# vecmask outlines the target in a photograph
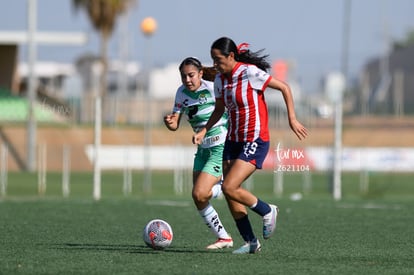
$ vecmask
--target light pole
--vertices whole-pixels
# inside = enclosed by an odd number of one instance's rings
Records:
[[[94,136],[94,163],[93,186],[93,197],[96,201],[101,199],[101,175],[100,156],[101,142],[102,120],[102,97],[100,84],[99,80],[103,72],[101,63],[95,63],[92,68],[93,86],[94,90],[95,102],[95,113]]]
[[[29,60],[28,65],[29,65],[28,78],[28,88],[27,92],[28,106],[27,136],[27,170],[31,172],[35,171],[36,167],[36,123],[35,112],[34,108],[36,97],[36,79],[34,65],[35,67],[36,58],[37,54],[36,47],[35,37],[37,21],[37,0],[28,0],[28,56]]]
[[[331,84],[336,94],[335,103],[335,129],[334,152],[334,160],[333,183],[333,198],[339,201],[342,197],[342,184],[341,180],[342,170],[342,135],[343,113],[343,94],[346,90],[347,82],[348,66],[349,46],[350,24],[351,4],[351,0],[344,0],[344,10],[342,38],[341,69],[342,72],[332,77]]]
[[[341,164],[342,154],[342,103],[343,92],[345,87],[345,78],[343,74],[337,72],[333,72],[328,75],[325,88],[328,96],[335,107],[335,127],[334,136],[335,136],[333,152],[333,177],[332,188],[333,196],[335,200],[340,200],[342,196],[341,188],[341,172],[342,168]]]
[[[151,114],[152,110],[151,105],[152,102],[150,92],[150,82],[151,60],[151,56],[150,52],[151,48],[149,44],[149,38],[153,35],[157,28],[157,23],[155,19],[151,17],[147,17],[142,20],[141,25],[141,32],[145,35],[147,39],[146,44],[145,60],[144,64],[146,72],[145,97],[144,95],[146,109],[145,110],[146,116],[144,128],[144,183],[143,188],[145,193],[149,193],[151,190],[151,186],[152,182],[151,177],[151,138],[152,118]]]

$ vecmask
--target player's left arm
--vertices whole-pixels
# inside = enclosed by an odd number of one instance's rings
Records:
[[[268,87],[279,90],[282,94],[287,110],[289,123],[290,127],[296,135],[300,140],[305,139],[308,134],[308,130],[297,120],[294,108],[294,105],[292,93],[289,86],[284,82],[279,80],[272,77],[268,83],[267,87]]]

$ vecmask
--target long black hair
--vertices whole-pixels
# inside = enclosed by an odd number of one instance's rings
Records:
[[[267,59],[270,55],[262,55],[263,49],[253,52],[248,49],[244,49],[240,47],[247,46],[249,45],[246,43],[241,44],[239,48],[233,40],[227,37],[221,37],[212,43],[211,49],[215,49],[219,50],[223,55],[227,57],[232,51],[234,54],[235,60],[241,62],[255,65],[259,68],[265,71],[271,68],[271,66]]]
[[[206,67],[202,65],[202,64],[197,58],[193,57],[188,57],[184,59],[179,66],[179,70],[181,73],[182,68],[187,65],[191,65],[195,66],[198,70],[199,71],[203,71],[203,75],[202,77],[204,80],[213,81],[215,77],[218,72],[217,71],[214,67]]]

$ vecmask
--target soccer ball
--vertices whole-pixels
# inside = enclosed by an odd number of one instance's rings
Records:
[[[173,238],[173,232],[171,227],[166,221],[159,219],[155,219],[148,222],[144,229],[143,235],[143,239],[146,244],[150,247],[156,250],[161,250],[166,248],[171,245]]]

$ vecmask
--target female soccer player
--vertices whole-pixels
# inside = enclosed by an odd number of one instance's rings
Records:
[[[238,229],[245,242],[243,246],[232,252],[236,254],[256,253],[261,250],[261,246],[252,229],[247,213],[246,206],[263,217],[263,239],[269,239],[276,228],[276,220],[278,213],[278,207],[264,202],[242,187],[242,183],[257,169],[261,169],[269,148],[268,112],[264,96],[265,89],[268,87],[279,90],[282,94],[286,105],[290,127],[300,140],[307,136],[307,130],[296,118],[291,91],[287,84],[274,78],[266,72],[271,66],[266,60],[267,56],[260,56],[261,51],[253,52],[246,48],[248,44],[244,43],[237,47],[234,41],[226,37],[221,37],[211,45],[211,55],[215,68],[221,73],[216,76],[214,83],[214,90],[216,98],[215,109],[206,125],[193,135],[193,143],[200,144],[213,125],[222,117],[226,109],[229,116],[228,132],[223,153],[223,164],[224,180],[222,186],[222,190]]]
[[[233,247],[233,240],[225,229],[219,218],[218,214],[214,208],[209,202],[210,198],[217,197],[221,190],[222,164],[222,155],[225,139],[227,132],[227,114],[222,114],[206,133],[204,138],[200,141],[195,156],[193,168],[193,181],[192,198],[201,216],[207,225],[217,237],[217,241],[206,248],[209,249],[219,249]],[[204,127],[214,109],[215,101],[213,86],[213,82],[202,79],[205,71],[205,76],[210,75],[211,80],[215,78],[216,71],[211,75],[211,68],[204,68],[199,60],[193,57],[188,57],[182,61],[179,67],[181,76],[182,84],[177,90],[172,114],[166,115],[164,119],[165,124],[169,130],[176,131],[179,127],[181,116],[184,113],[187,117],[187,119],[195,132]]]

